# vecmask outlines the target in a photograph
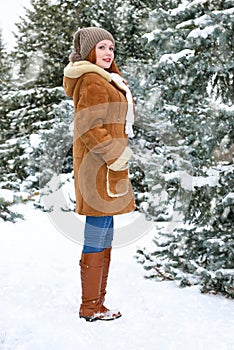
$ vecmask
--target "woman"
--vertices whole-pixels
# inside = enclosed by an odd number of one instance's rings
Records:
[[[105,295],[109,268],[113,235],[113,215],[130,212],[135,209],[133,193],[128,176],[128,161],[131,156],[131,151],[128,145],[128,136],[133,137],[132,126],[134,119],[133,103],[131,92],[121,76],[119,71],[114,61],[114,47],[115,43],[112,34],[101,28],[89,27],[80,29],[74,34],[74,46],[75,50],[70,56],[70,62],[64,71],[64,88],[67,96],[73,98],[74,106],[74,131],[73,154],[74,176],[76,199],[76,212],[86,216],[84,235],[84,244],[80,262],[82,291],[82,301],[79,312],[80,317],[88,321],[116,319],[121,316],[120,312],[107,309],[103,304]]]

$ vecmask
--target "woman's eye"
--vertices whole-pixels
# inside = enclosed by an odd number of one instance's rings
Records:
[[[100,48],[98,49],[104,50],[105,48],[105,46],[103,45],[98,47]],[[109,48],[110,51],[114,51],[114,48],[112,47]]]

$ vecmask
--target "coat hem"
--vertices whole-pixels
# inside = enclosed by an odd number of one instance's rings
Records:
[[[105,212],[93,213],[95,212],[88,212],[80,211],[76,210],[76,213],[80,215],[89,216],[111,216],[124,214],[132,212],[136,210],[136,206],[132,206],[134,207],[125,211],[109,213]]]

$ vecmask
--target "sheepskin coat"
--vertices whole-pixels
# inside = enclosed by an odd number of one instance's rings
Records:
[[[128,145],[128,137],[125,133],[125,120],[128,107],[124,91],[112,81],[111,76],[108,72],[94,64],[87,61],[81,61],[68,64],[64,71],[64,77],[63,84],[66,95],[73,98],[74,106],[74,132],[73,155],[74,178],[76,198],[76,212],[83,215],[90,216],[104,216],[120,214],[130,212],[135,209],[135,205],[133,193],[129,178],[128,159],[131,155]],[[126,159],[123,166],[122,160],[123,155]],[[119,161],[122,166],[118,169]]]

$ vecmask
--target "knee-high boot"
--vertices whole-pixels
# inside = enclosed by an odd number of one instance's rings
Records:
[[[107,308],[103,305],[104,303],[106,293],[106,289],[109,272],[109,268],[110,264],[112,247],[110,247],[104,249],[104,259],[103,270],[101,286],[100,298],[101,310],[103,312],[112,312],[115,314],[116,318],[121,316],[121,315],[120,311],[114,310],[116,311],[112,311]]]
[[[101,292],[102,282],[104,267],[104,259],[105,251],[101,252],[95,253],[82,254],[80,262],[81,272],[82,298],[82,302],[80,307],[79,316],[91,322],[97,320],[112,320],[117,318],[122,315],[102,307],[101,300]]]
[[[81,303],[80,307],[79,316],[91,321],[94,317],[94,315],[100,312],[100,296],[102,276],[103,272],[104,256],[104,251],[102,252],[94,253],[82,254],[80,262],[81,274],[82,299],[82,303]]]

